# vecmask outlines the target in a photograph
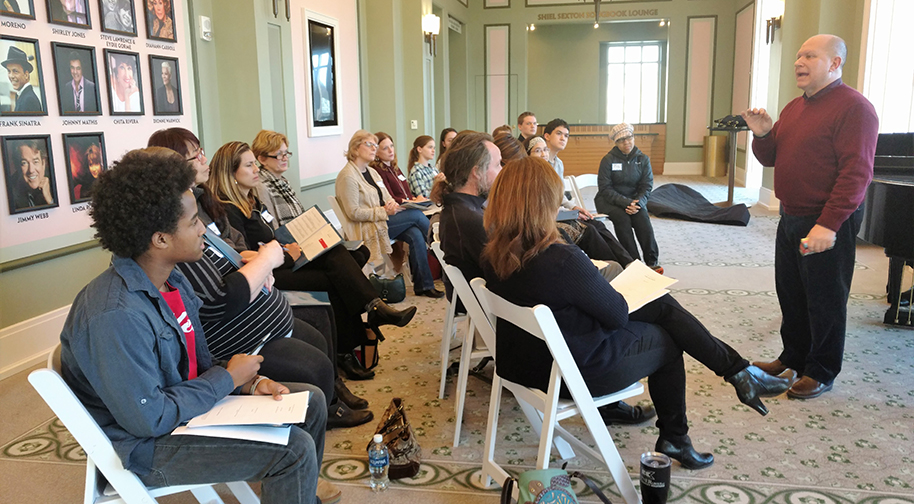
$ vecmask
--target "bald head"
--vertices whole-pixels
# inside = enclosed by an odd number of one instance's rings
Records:
[[[804,91],[807,96],[811,96],[841,77],[843,68],[847,55],[847,48],[845,42],[839,37],[827,34],[821,34],[809,38],[799,49],[795,63],[795,73],[797,86]]]
[[[807,43],[812,41],[824,48],[831,58],[837,57],[840,58],[839,68],[843,68],[844,65],[847,58],[847,46],[843,39],[837,36],[828,34],[819,34],[808,39]]]

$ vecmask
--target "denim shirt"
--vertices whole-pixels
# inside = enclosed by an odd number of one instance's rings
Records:
[[[61,335],[62,376],[111,441],[125,468],[144,476],[151,471],[155,438],[168,434],[182,423],[210,409],[217,401],[234,391],[233,379],[226,369],[216,366],[207,347],[198,313],[201,302],[184,276],[175,269],[168,278],[169,284],[179,290],[195,332],[195,342],[199,376],[188,381],[189,362],[183,333],[172,311],[140,266],[132,259],[114,257],[112,266],[81,290],[72,305]]]

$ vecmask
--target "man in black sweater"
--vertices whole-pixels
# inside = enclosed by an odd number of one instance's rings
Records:
[[[483,212],[489,189],[501,170],[501,155],[489,134],[463,130],[454,140],[440,161],[441,171],[445,174],[446,182],[434,184],[430,199],[443,206],[440,219],[439,232],[446,263],[458,267],[468,280],[483,276],[480,260],[481,253],[488,240],[483,223]],[[598,408],[606,424],[638,424],[653,418],[656,414],[652,406],[631,406],[623,402],[618,402]],[[450,293],[450,286],[446,283],[446,288]]]

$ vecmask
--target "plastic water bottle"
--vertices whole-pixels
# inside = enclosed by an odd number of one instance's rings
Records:
[[[372,492],[381,492],[387,490],[389,482],[388,476],[389,460],[388,450],[386,446],[383,442],[383,436],[380,434],[375,434],[372,442],[368,450],[369,462],[370,480],[369,484]]]

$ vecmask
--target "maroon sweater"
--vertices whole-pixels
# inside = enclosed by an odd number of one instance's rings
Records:
[[[380,175],[390,195],[397,203],[402,204],[405,200],[412,199],[413,195],[410,191],[406,178],[399,169],[379,161],[370,164]]]
[[[755,137],[752,147],[755,155],[764,166],[774,166],[774,188],[786,214],[798,216],[819,215],[816,223],[836,232],[864,200],[866,190],[873,176],[874,155],[878,132],[878,119],[873,106],[864,96],[838,79],[811,97],[801,96],[786,105],[770,133],[764,137]]]

